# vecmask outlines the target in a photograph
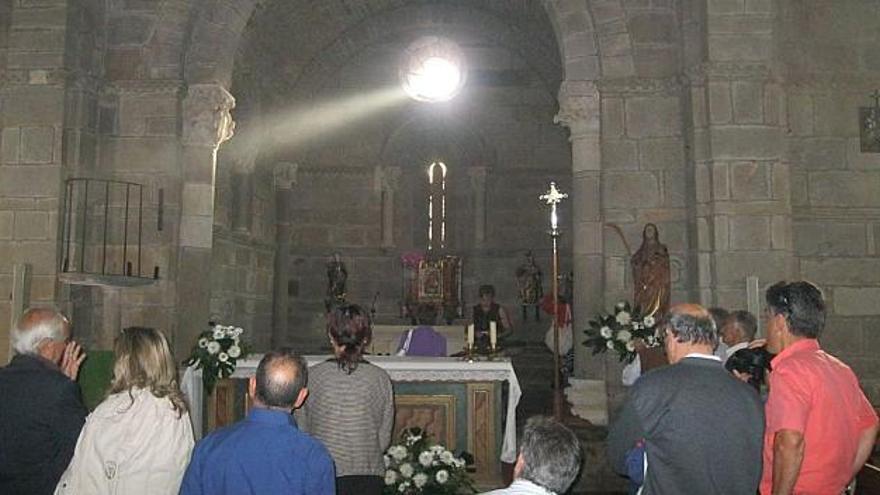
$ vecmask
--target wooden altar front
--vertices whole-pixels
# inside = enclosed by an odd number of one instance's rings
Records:
[[[387,370],[394,384],[395,406],[394,440],[402,429],[417,426],[429,431],[436,440],[454,452],[467,451],[475,457],[475,480],[482,489],[501,485],[501,462],[514,463],[516,455],[516,407],[522,393],[509,359],[469,363],[452,358],[373,356],[368,361]],[[182,381],[191,404],[191,415],[197,437],[241,419],[251,406],[247,393],[247,378],[254,375],[260,356],[254,356],[240,363],[232,379],[220,381],[211,395],[204,397],[201,384],[201,371],[187,370]],[[309,367],[325,360],[329,356],[306,356]],[[502,402],[502,385],[507,382],[507,402]]]

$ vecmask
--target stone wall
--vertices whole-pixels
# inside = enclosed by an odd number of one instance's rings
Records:
[[[246,339],[259,350],[268,349],[272,322],[272,291],[275,249],[274,196],[271,173],[262,167],[240,174],[225,156],[221,148],[217,172],[211,272],[211,318],[220,324],[240,326],[246,330]],[[252,187],[243,187],[237,182],[242,182]]]
[[[62,143],[65,129],[64,108],[65,89],[62,75],[64,67],[65,37],[67,30],[64,2],[54,2],[55,8],[47,9],[4,2],[0,5],[0,57],[3,61],[0,65],[0,295],[0,337],[4,342],[0,351],[4,351],[12,316],[12,283],[13,265],[30,263],[32,277],[29,291],[25,294],[23,304],[52,304],[56,297],[58,217],[63,171]],[[0,360],[5,362],[6,354],[2,353]]]
[[[878,41],[880,25],[875,6],[857,2],[817,2],[808,8],[796,2],[782,2],[785,29],[782,47],[789,73],[787,82],[788,108],[787,156],[792,168],[791,184],[794,244],[800,275],[820,285],[829,301],[829,318],[821,342],[825,348],[852,366],[873,400],[880,401],[880,359],[876,351],[880,342],[880,309],[880,273],[877,268],[878,246],[874,243],[880,230],[880,154],[860,152],[858,108],[873,105],[869,95],[876,87],[880,68],[872,52]]]

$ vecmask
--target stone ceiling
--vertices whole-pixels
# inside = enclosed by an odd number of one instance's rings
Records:
[[[251,18],[236,57],[235,83],[237,95],[256,94],[265,103],[279,97],[313,94],[326,86],[344,66],[378,46],[405,46],[420,35],[441,34],[471,46],[500,47],[518,55],[554,95],[558,87],[562,70],[553,29],[541,2],[534,0],[269,0],[261,5]]]

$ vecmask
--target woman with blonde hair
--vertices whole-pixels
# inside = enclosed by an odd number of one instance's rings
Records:
[[[88,417],[80,435],[72,460],[56,489],[56,495],[65,494],[146,494],[157,495],[177,493],[193,447],[193,434],[187,407],[178,383],[176,366],[168,342],[162,333],[152,328],[133,327],[122,330],[114,344],[115,357],[112,380],[108,396]]]

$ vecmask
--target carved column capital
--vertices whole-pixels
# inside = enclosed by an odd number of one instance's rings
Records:
[[[184,118],[183,133],[183,144],[215,148],[233,136],[234,122],[230,114],[235,105],[235,99],[225,88],[216,84],[196,84],[189,87],[183,102],[183,114]]]
[[[599,120],[600,98],[595,84],[591,81],[563,81],[558,94],[558,99],[560,110],[554,118],[554,123],[562,125],[569,128],[573,138],[581,135],[599,132]]]
[[[273,173],[274,185],[277,190],[288,190],[298,183],[298,172],[299,164],[288,162],[279,162],[274,165]]]

